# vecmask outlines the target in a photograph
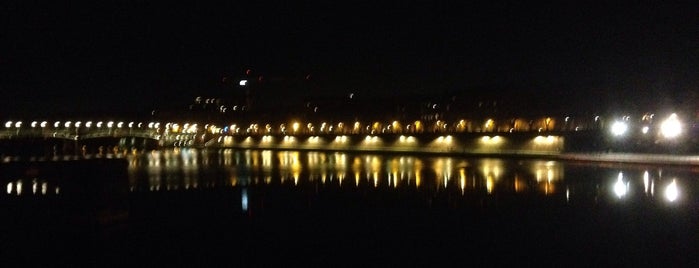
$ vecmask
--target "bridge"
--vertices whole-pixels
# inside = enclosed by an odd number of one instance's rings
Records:
[[[111,121],[107,122],[97,121],[94,125],[91,120],[84,123],[80,121],[73,122],[69,121],[62,122],[57,121],[50,125],[45,121],[41,122],[33,121],[27,126],[21,121],[14,122],[9,121],[5,124],[5,128],[0,130],[0,140],[7,139],[18,139],[37,138],[50,139],[83,140],[101,138],[122,138],[129,137],[159,140],[161,136],[159,129],[154,127],[151,122],[151,127],[145,126],[141,123],[127,122],[129,123]]]
[[[111,137],[113,138],[132,137],[159,140],[161,135],[155,131],[138,129],[125,131],[116,129],[117,130],[97,130],[83,129],[77,130],[61,129],[47,131],[43,130],[28,131],[6,130],[0,131],[0,139],[27,138],[42,138],[46,139],[51,138],[71,140],[82,140],[100,138],[107,138]]]
[[[621,151],[653,153],[659,150],[666,152],[697,152],[697,131],[688,128],[682,129],[682,125],[674,115],[667,120],[674,120],[669,130],[665,129],[667,124],[640,124],[633,126],[628,120],[609,124],[597,123],[593,125],[555,124],[555,119],[546,118],[530,124],[518,124],[516,120],[499,123],[492,119],[487,119],[481,124],[464,120],[449,122],[439,120],[427,122],[418,121],[402,122],[398,121],[384,122],[304,122],[298,121],[267,123],[224,124],[193,122],[159,122],[70,120],[64,121],[5,121],[4,128],[0,125],[0,141],[31,139],[75,141],[81,144],[88,144],[93,140],[115,140],[124,148],[148,141],[160,147],[222,147],[267,148],[410,151],[425,150],[455,152],[531,152],[544,154],[583,151]]]

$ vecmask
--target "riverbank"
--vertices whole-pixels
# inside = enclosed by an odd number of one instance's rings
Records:
[[[628,163],[639,164],[653,164],[676,165],[699,165],[699,155],[682,155],[660,154],[618,153],[563,153],[557,156],[558,159],[569,161],[608,162]]]

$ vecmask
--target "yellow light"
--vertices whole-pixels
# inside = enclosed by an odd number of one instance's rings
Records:
[[[487,119],[485,124],[485,128],[486,130],[492,127],[494,123],[495,122],[491,119]]]

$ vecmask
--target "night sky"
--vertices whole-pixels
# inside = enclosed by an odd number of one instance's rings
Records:
[[[230,1],[225,4],[135,1],[95,1],[91,4],[56,1],[29,4],[24,1],[3,1],[0,6],[0,118],[58,115],[64,116],[142,114],[167,103],[184,107],[197,95],[220,94],[222,77],[237,79],[248,69],[267,78],[310,76],[315,86],[314,94],[341,96],[351,92],[368,97],[437,94],[445,95],[456,94],[481,98],[518,98],[525,102],[540,99],[570,107],[607,106],[613,103],[622,107],[666,106],[696,104],[699,78],[699,1],[687,1],[683,4],[655,3],[623,5],[608,0],[600,3],[565,1],[536,6],[522,1],[449,5],[435,1],[384,4],[379,1],[335,1],[265,4],[254,1]]]

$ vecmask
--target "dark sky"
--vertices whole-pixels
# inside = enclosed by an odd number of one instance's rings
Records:
[[[447,94],[508,96],[516,93],[517,98],[553,98],[579,105],[590,102],[611,101],[640,107],[659,101],[669,105],[695,98],[699,87],[699,6],[695,0],[677,4],[656,1],[634,5],[622,5],[614,2],[566,1],[537,5],[524,1],[445,4],[438,1],[381,3],[377,1],[334,1],[264,4],[253,1],[212,4],[203,2],[95,1],[91,4],[72,2],[27,3],[33,1],[4,1],[0,5],[0,117],[58,114],[66,115],[139,113],[148,111],[165,102],[184,105],[196,96],[205,93],[215,94],[222,77],[237,77],[249,68],[266,77],[311,75],[320,91],[329,95],[351,92],[368,95]]]

